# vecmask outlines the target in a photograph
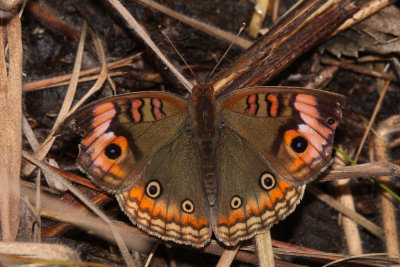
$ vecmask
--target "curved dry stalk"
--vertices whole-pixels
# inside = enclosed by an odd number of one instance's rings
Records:
[[[387,252],[390,253],[399,254],[399,248],[398,233],[396,223],[396,218],[393,203],[393,196],[389,192],[382,190],[380,198],[381,198],[382,217],[384,230],[385,230],[385,237]],[[384,121],[380,123],[376,130],[376,134],[374,138],[376,160],[385,162],[389,161],[389,154],[390,139],[393,134],[400,132],[400,115],[395,115]],[[390,188],[391,180],[391,176],[379,176],[378,181]]]

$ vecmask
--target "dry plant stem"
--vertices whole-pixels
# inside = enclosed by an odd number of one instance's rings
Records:
[[[273,267],[275,266],[273,250],[272,243],[271,235],[269,230],[266,231],[266,232],[258,234],[255,236],[256,246],[257,255],[259,262],[259,266],[262,267]]]
[[[14,240],[18,232],[19,218],[19,203],[20,193],[19,189],[20,177],[22,134],[22,54],[21,31],[21,24],[18,16],[14,16],[7,22],[0,26],[0,115],[0,125],[2,126],[0,138],[0,187],[1,191],[0,196],[0,224],[2,241],[10,241]],[[7,37],[9,49],[9,53],[8,72],[4,45],[5,41],[3,36]]]
[[[82,60],[87,29],[87,24],[85,21],[82,28],[82,33],[78,47],[77,54],[69,87],[68,87],[66,95],[64,99],[63,104],[57,118],[52,131],[57,128],[60,123],[65,117],[66,113],[69,109],[72,103],[73,99],[75,93],[81,65]],[[35,151],[35,157],[42,161],[46,156],[52,145],[55,140],[56,139],[51,133],[41,145],[39,149]],[[32,164],[26,164],[23,169],[22,173],[27,176],[33,172],[36,167]]]
[[[136,0],[143,4],[148,6],[170,16],[204,32],[211,35],[223,40],[229,43],[233,43],[242,48],[245,49],[249,48],[252,44],[252,41],[246,39],[241,37],[237,37],[236,35],[213,26],[189,17],[179,13],[175,11],[156,2],[149,0]]]
[[[143,27],[139,24],[121,3],[117,0],[107,0],[120,14],[125,20],[128,24],[128,26],[132,28],[139,36],[153,51],[173,73],[176,77],[189,92],[191,92],[193,85],[177,70],[150,38]]]
[[[23,84],[23,90],[26,92],[40,90],[44,89],[58,86],[63,85],[71,79],[72,74],[67,74],[65,75],[59,76],[41,80],[31,82]],[[132,67],[133,62],[141,57],[142,53],[139,53],[135,55],[125,58],[121,60],[115,61],[107,64],[107,69],[110,70],[118,68],[127,67]],[[87,76],[91,74],[99,73],[101,71],[101,67],[97,67],[86,70],[81,71],[79,75],[80,79],[79,82],[88,80],[83,80],[82,77]]]
[[[230,248],[226,248],[222,254],[216,266],[217,267],[227,267],[231,266],[232,263],[235,258],[240,247],[238,244],[237,246]]]
[[[342,221],[343,229],[349,253],[353,255],[358,255],[363,253],[361,240],[360,235],[357,224],[346,216],[342,216]],[[334,181],[335,186],[337,190],[337,200],[344,206],[351,210],[355,211],[355,207],[354,200],[351,189],[349,179],[342,179]],[[333,169],[336,169],[346,165],[346,160],[342,154],[337,153],[334,160],[336,160],[332,166]],[[339,148],[346,153],[345,148],[341,147]]]
[[[378,113],[382,104],[382,103],[387,91],[390,84],[390,81],[386,81],[383,89],[381,93],[370,120],[366,129],[355,156],[354,161],[357,162],[360,154],[370,130],[372,128],[372,124],[373,124]]]
[[[101,88],[107,76],[107,72],[105,56],[104,50],[101,44],[101,40],[91,31],[92,38],[94,42],[97,54],[98,54],[101,64],[101,70],[98,78],[95,83],[87,93],[80,99],[76,105],[67,112],[60,113],[58,117],[59,118],[59,123],[54,125],[52,131],[44,142],[39,150],[35,152],[36,157],[43,159],[50,149],[52,144],[55,139],[54,135],[56,131],[58,126],[62,123],[64,119],[74,112],[88,97]],[[76,89],[79,75],[80,64],[83,56],[83,49],[84,37],[82,34],[81,38],[81,42],[79,44],[76,60],[71,78],[71,83],[69,84],[74,84]],[[27,165],[23,170],[23,173],[26,174],[30,173],[36,167]],[[69,108],[72,103],[72,100],[68,100],[64,102],[69,102]],[[69,99],[74,99],[71,94]],[[67,94],[66,98],[67,100],[68,93]],[[85,28],[83,26],[83,31]]]
[[[128,266],[135,266],[135,265],[123,240],[120,234],[117,230],[113,225],[111,221],[99,208],[94,205],[78,190],[68,182],[60,175],[52,169],[47,167],[47,166],[33,156],[26,152],[22,150],[22,156],[29,160],[34,164],[52,175],[55,179],[66,187],[72,193],[78,198],[91,210],[105,222],[113,235],[118,246],[125,261]]]
[[[382,214],[383,226],[385,231],[385,235],[386,247],[388,253],[392,253],[399,254],[399,248],[398,233],[396,223],[396,218],[393,203],[393,198],[391,194],[385,190],[381,190],[381,196],[380,194],[381,202]],[[400,115],[396,115],[380,123],[376,131],[376,135],[374,139],[376,160],[378,161],[389,162],[389,153],[388,148],[390,143],[390,139],[393,134],[400,132]],[[391,186],[391,176],[379,176],[378,181],[390,188]]]
[[[400,174],[400,166],[396,164],[388,162],[378,162],[374,163],[369,163],[354,165],[343,167],[339,169],[330,171],[317,181],[321,182],[330,181],[342,179],[356,178],[361,177],[366,178],[370,178],[382,175],[386,175],[399,176]]]
[[[370,1],[360,8],[360,10],[355,13],[352,18],[349,19],[344,22],[331,36],[332,37],[344,30],[359,22],[373,14],[390,4],[390,2],[394,2],[393,1],[385,0],[374,0]]]
[[[273,28],[255,44],[248,49],[244,54],[231,64],[233,67],[218,75],[211,83],[218,94],[222,92],[227,93],[242,88],[261,85],[270,80],[302,54],[313,46],[318,42],[323,40],[357,10],[352,1],[348,0],[311,0],[307,1],[303,1],[287,15],[277,23],[277,25]]]
[[[333,198],[323,192],[317,188],[311,185],[306,188],[310,192],[316,197],[333,208],[350,218],[355,222],[366,229],[379,238],[384,239],[385,235],[383,229],[373,223],[367,219],[356,212],[344,206]]]
[[[271,1],[275,1],[273,0],[257,0],[254,7],[254,11],[249,25],[249,35],[254,38],[257,37],[258,34],[262,24],[266,16]]]
[[[364,67],[344,61],[337,60],[325,57],[322,57],[321,60],[322,63],[340,67],[340,68],[367,75],[374,77],[380,78],[392,81],[396,81],[398,79],[392,74],[388,73],[380,72]]]
[[[34,226],[34,242],[36,243],[40,243],[41,241],[41,218],[40,214],[41,210],[41,173],[40,170],[37,174],[36,181],[36,202],[35,215],[37,222]]]

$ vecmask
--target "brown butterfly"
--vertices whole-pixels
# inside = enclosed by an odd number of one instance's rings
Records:
[[[223,96],[215,95],[210,85],[201,83],[194,87],[192,95],[187,98],[164,92],[140,92],[112,97],[92,103],[75,113],[71,119],[71,126],[83,135],[78,163],[97,185],[109,192],[115,193],[122,210],[142,229],[165,240],[201,247],[209,242],[213,233],[218,240],[229,246],[236,245],[239,241],[253,237],[257,233],[265,231],[292,212],[302,197],[305,184],[314,179],[329,166],[335,129],[341,119],[341,107],[345,99],[338,94],[317,90],[283,87],[257,87],[240,90]]]

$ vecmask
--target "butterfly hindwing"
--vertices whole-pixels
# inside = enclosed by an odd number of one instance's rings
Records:
[[[221,103],[223,109],[222,116],[224,123],[245,140],[251,148],[259,153],[270,166],[273,174],[284,180],[297,184],[302,184],[316,178],[319,173],[329,166],[335,129],[341,119],[341,107],[344,101],[343,97],[337,94],[318,90],[290,88],[255,87],[238,91],[222,98]]]
[[[186,118],[188,105],[184,99],[169,93],[159,92],[143,92],[109,98],[95,102],[83,108],[70,118],[71,127],[83,136],[77,161],[78,165],[86,172],[97,185],[110,192],[117,192],[125,189],[133,183],[141,174],[147,163],[160,148],[176,135]]]
[[[271,170],[268,164],[261,157],[258,152],[251,149],[245,140],[228,127],[224,127],[220,130],[219,143],[218,159],[219,169],[219,187],[216,204],[213,208],[213,230],[218,240],[229,246],[234,246],[241,240],[250,238],[257,233],[262,232],[268,229],[275,223],[282,219],[292,212],[297,204],[301,200],[304,190],[304,186],[294,186],[277,177]]]
[[[134,222],[141,228],[154,235],[161,237],[165,240],[172,240],[177,243],[188,244],[198,247],[204,246],[211,239],[211,229],[209,221],[209,207],[203,192],[200,174],[200,169],[198,165],[198,155],[195,149],[195,143],[192,137],[189,133],[182,131],[173,140],[158,151],[148,164],[142,176],[133,186],[129,191],[116,195],[122,209],[129,217]]]

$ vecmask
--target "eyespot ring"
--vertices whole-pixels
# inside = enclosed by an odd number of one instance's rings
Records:
[[[235,210],[236,209],[240,208],[242,205],[242,201],[241,197],[240,197],[236,195],[232,197],[230,204],[231,208]]]
[[[192,214],[195,210],[195,208],[193,203],[190,199],[187,199],[183,200],[181,205],[182,209],[185,213]]]
[[[161,194],[162,193],[162,189],[161,185],[158,181],[154,180],[153,180],[149,182],[148,182],[146,186],[146,195],[151,198],[154,199],[158,198]]]
[[[272,174],[265,172],[260,176],[260,184],[263,189],[267,191],[271,190],[272,189],[276,186],[276,181],[275,177]]]

